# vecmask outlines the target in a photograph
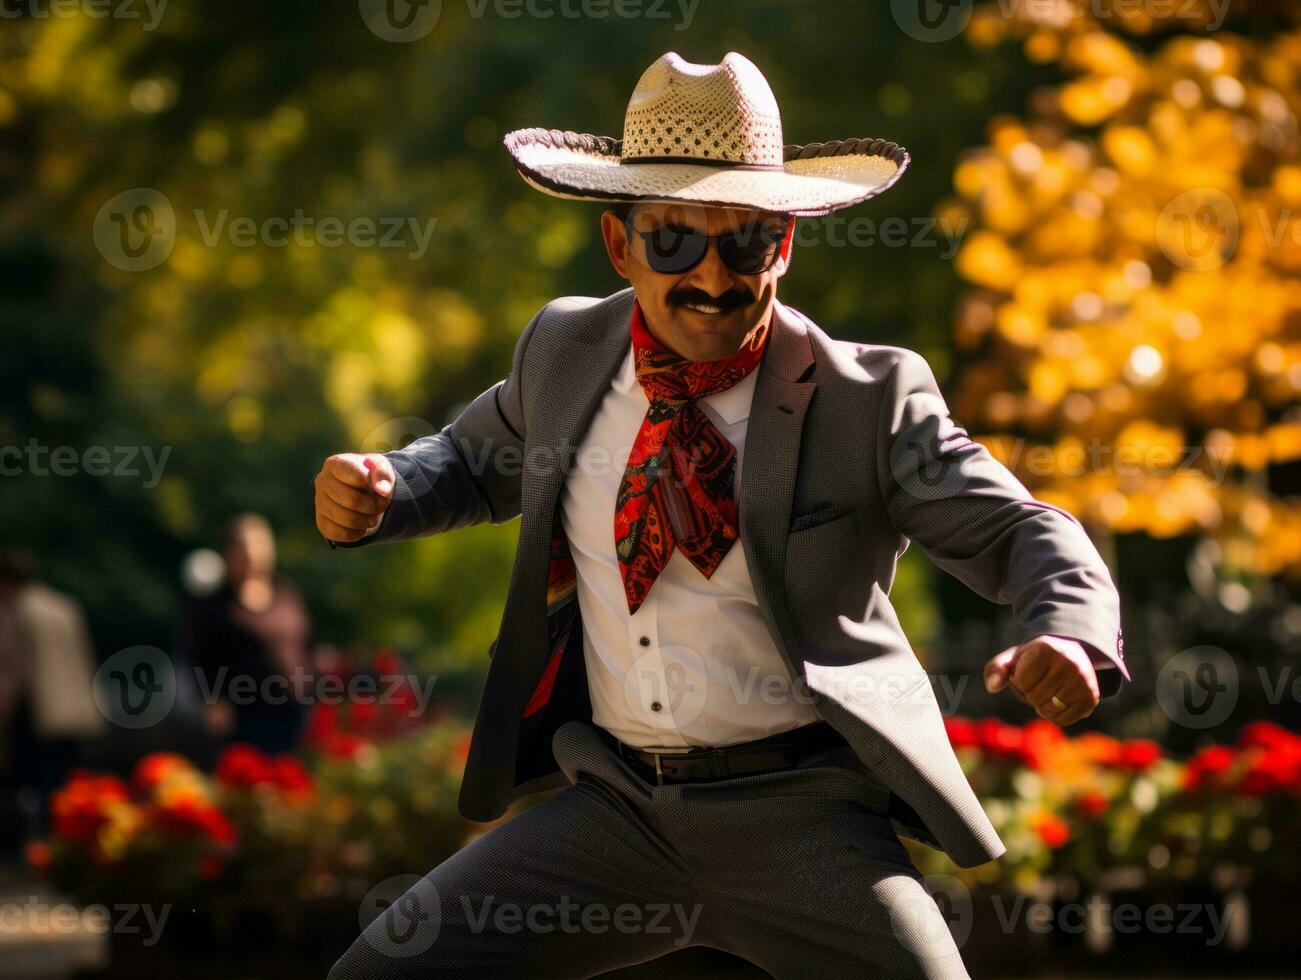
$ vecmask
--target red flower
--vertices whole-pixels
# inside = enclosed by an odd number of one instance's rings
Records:
[[[1236,788],[1242,796],[1265,796],[1275,792],[1295,790],[1301,781],[1301,756],[1285,751],[1272,751],[1252,748],[1245,750],[1243,754],[1248,760],[1248,766]]]
[[[349,718],[354,729],[358,731],[368,731],[374,727],[377,719],[377,708],[375,702],[367,694],[367,699],[358,701],[351,706]]]
[[[979,747],[979,739],[976,725],[971,720],[955,717],[945,717],[944,722],[947,734],[952,745],[956,749]]]
[[[1090,821],[1096,820],[1105,814],[1110,809],[1110,802],[1106,796],[1097,790],[1086,790],[1075,800],[1077,809],[1083,819]]]
[[[1301,752],[1301,738],[1287,730],[1271,722],[1262,720],[1249,723],[1242,730],[1238,739],[1238,745],[1242,747],[1256,747],[1268,750],[1292,753]]]
[[[375,655],[373,665],[375,672],[380,675],[393,675],[398,673],[400,669],[400,664],[397,656],[391,648],[381,648]]]
[[[1232,749],[1220,746],[1211,746],[1200,751],[1193,761],[1205,771],[1214,774],[1220,774],[1226,772],[1234,763],[1236,756]]]
[[[279,755],[270,760],[271,778],[276,787],[288,794],[299,796],[309,795],[313,789],[313,781],[311,775],[296,757],[289,755]]]
[[[219,782],[227,786],[238,788],[250,788],[272,782],[273,776],[270,760],[258,749],[250,745],[236,744],[226,749],[218,761],[216,775]]]
[[[1064,740],[1066,736],[1060,727],[1054,723],[1046,720],[1037,719],[1024,726],[1019,756],[1022,762],[1034,771],[1043,771],[1052,748]]]
[[[1223,777],[1235,762],[1237,755],[1234,750],[1223,746],[1210,746],[1199,751],[1187,763],[1184,775],[1184,787],[1191,791],[1199,791],[1210,788],[1223,787],[1225,781]]]
[[[1135,739],[1123,743],[1119,751],[1116,765],[1124,771],[1135,773],[1141,773],[1146,771],[1162,758],[1162,752],[1160,746],[1154,741],[1143,739]]]
[[[313,747],[318,747],[339,730],[339,710],[337,705],[331,704],[318,703],[312,708],[308,718],[304,735],[304,744]]]
[[[354,734],[343,732],[339,732],[331,735],[321,741],[319,747],[323,754],[336,759],[353,759],[368,745],[367,741]]]
[[[976,723],[977,735],[982,749],[990,756],[1001,761],[1012,761],[1021,759],[1024,742],[1024,736],[1022,730],[1014,726],[1006,724],[996,719],[984,719]]]
[[[200,877],[206,880],[214,880],[220,877],[224,870],[224,862],[218,857],[209,855],[200,858],[197,865],[197,870]]]

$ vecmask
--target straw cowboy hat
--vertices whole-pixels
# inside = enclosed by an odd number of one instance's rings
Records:
[[[880,139],[851,139],[805,145],[784,145],[779,110],[770,86],[758,68],[741,54],[730,51],[719,65],[693,64],[671,52],[658,59],[641,77],[627,106],[622,139],[534,127],[508,133],[503,140],[524,180],[542,192],[567,199],[611,202],[678,201],[807,216],[823,215],[870,198],[891,186],[905,170],[911,158],[901,146]]]

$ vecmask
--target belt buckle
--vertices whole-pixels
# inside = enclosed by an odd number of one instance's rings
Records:
[[[655,762],[654,766],[656,778],[656,783],[659,787],[664,785],[664,775],[661,758],[665,755],[686,755],[691,753],[695,747],[689,746],[643,746],[641,751],[651,753],[654,757]]]
[[[691,762],[704,761],[707,768],[707,775],[698,779],[693,779],[689,775],[681,778],[686,782],[717,779],[723,778],[730,774],[730,770],[727,764],[728,747],[709,747],[693,746],[684,751],[668,753],[664,754],[688,757]],[[657,768],[659,765],[659,757],[657,756]]]

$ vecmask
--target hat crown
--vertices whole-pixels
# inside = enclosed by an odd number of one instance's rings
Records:
[[[705,65],[688,62],[672,51],[661,57],[644,72],[632,95],[626,111],[621,150],[623,163],[645,159],[780,168],[783,160],[783,140],[780,114],[771,88],[759,69],[741,54],[730,51],[719,65]]]

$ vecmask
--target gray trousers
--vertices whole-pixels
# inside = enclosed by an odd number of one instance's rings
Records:
[[[887,818],[878,813],[880,789],[848,747],[808,757],[795,769],[692,784],[650,785],[609,749],[590,725],[572,721],[557,731],[552,748],[571,785],[475,840],[422,878],[375,919],[331,970],[329,980],[415,980],[419,978],[589,977],[695,945],[726,949],[779,978],[903,977],[960,978],[968,976],[944,920]]]

